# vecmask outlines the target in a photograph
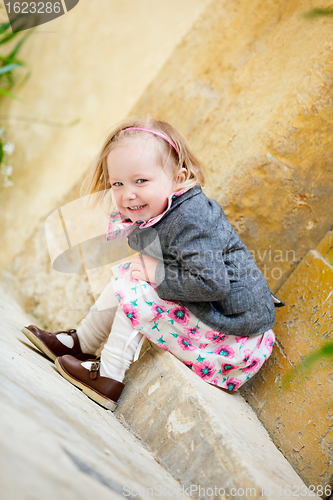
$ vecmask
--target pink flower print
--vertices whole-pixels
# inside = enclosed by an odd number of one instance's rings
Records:
[[[122,276],[123,275],[127,272],[129,271],[130,266],[130,262],[126,262],[120,266],[119,268],[119,272]]]
[[[275,341],[274,335],[270,334],[266,337],[265,342],[265,346],[267,349],[269,353],[271,353],[273,349],[274,343],[274,339]]]
[[[183,364],[187,366],[188,368],[192,369],[193,365],[193,362],[187,361],[183,361]]]
[[[233,349],[229,346],[227,345],[223,345],[225,346],[220,346],[212,352],[215,352],[213,353],[228,358],[233,358],[235,353]]]
[[[226,383],[228,390],[232,391],[236,391],[238,387],[242,384],[242,381],[238,379],[234,378],[229,378],[226,382]]]
[[[253,372],[257,372],[260,367],[262,363],[261,362],[259,358],[253,358],[249,360],[249,365],[243,368],[242,370],[244,373]]]
[[[193,340],[199,340],[201,339],[201,335],[198,328],[194,327],[192,328],[184,328],[184,334],[185,332],[187,336]]]
[[[206,332],[205,337],[212,342],[217,344],[228,338],[228,336],[220,332],[213,330]]]
[[[133,282],[138,282],[138,281],[135,277],[134,279],[131,273],[128,278],[130,282],[135,283]]]
[[[116,291],[115,294],[116,298],[121,306],[122,304],[123,306],[124,300],[124,294],[120,291]]]
[[[215,385],[217,386],[218,384],[218,377],[215,378],[209,382],[210,384]]]
[[[249,348],[248,350],[246,350],[242,353],[244,357],[243,358],[243,363],[247,363],[253,353]]]
[[[240,344],[244,345],[246,341],[247,341],[249,337],[243,336],[244,337],[236,336],[235,335],[235,339],[237,343],[242,343]]]
[[[257,341],[256,347],[259,348],[261,344],[263,337],[264,334],[260,334],[262,335],[259,335],[259,337]]]
[[[183,325],[187,325],[190,317],[190,315],[186,308],[182,306],[176,306],[169,311],[169,317],[178,323]]]
[[[164,306],[154,303],[151,308],[152,311],[154,315],[154,318],[149,322],[155,321],[161,318],[165,318],[165,315],[166,309]]]
[[[195,346],[193,346],[189,340],[183,337],[178,336],[177,341],[181,348],[185,351],[192,351],[196,349]]]
[[[222,364],[221,367],[221,373],[222,375],[226,375],[231,371],[238,368],[239,367],[231,364]]]
[[[204,380],[206,380],[210,378],[215,374],[216,370],[215,366],[211,363],[207,361],[202,361],[204,362],[195,363],[193,366],[194,370],[198,376],[199,376]]]
[[[203,343],[199,345],[200,350],[201,349],[205,349],[208,345],[209,344],[203,344]]]
[[[123,306],[123,310],[125,314],[130,320],[132,324],[132,326],[136,326],[139,325],[139,321],[138,320],[140,316],[138,310],[128,304],[124,304]]]

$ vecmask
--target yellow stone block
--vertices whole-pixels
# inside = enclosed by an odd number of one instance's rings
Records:
[[[279,296],[286,303],[286,307],[277,311],[277,322],[274,330],[280,342],[284,347],[284,351],[292,363],[297,363],[301,357],[306,355],[314,348],[319,346],[332,332],[333,303],[332,299],[333,293],[333,269],[316,250],[309,252],[279,291]]]
[[[329,231],[325,236],[318,246],[316,250],[319,252],[330,265],[333,266],[333,231]]]
[[[333,432],[332,428],[333,414],[333,367],[332,358],[321,358],[304,375],[296,374],[287,388],[282,385],[283,377],[301,360],[315,349],[319,348],[328,341],[333,341],[332,329],[333,321],[333,268],[329,263],[332,256],[332,230],[325,235],[315,250],[309,251],[278,292],[278,296],[286,303],[285,307],[277,310],[277,321],[274,329],[277,340],[272,355],[256,378],[251,388],[243,394],[255,410],[276,444],[307,485],[324,486],[328,484],[333,473]]]

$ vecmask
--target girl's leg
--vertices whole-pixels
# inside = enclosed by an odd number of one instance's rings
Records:
[[[82,351],[85,353],[95,353],[97,350],[109,336],[114,319],[117,308],[117,306],[113,306],[115,298],[112,282],[110,282],[103,291],[90,310],[88,314],[82,321],[77,330],[77,333]]]
[[[110,378],[122,382],[124,378],[125,374],[131,363],[141,339],[142,339],[142,335],[134,329],[129,318],[124,313],[121,306],[119,306],[115,315],[110,335],[102,351],[101,356],[100,372],[101,376]]]
[[[60,374],[71,383],[83,390],[86,395],[98,403],[109,409],[114,409],[124,387],[123,380],[125,373],[132,361],[136,350],[143,337],[138,331],[134,330],[130,320],[123,311],[119,304],[113,323],[110,335],[102,351],[100,364],[98,361],[88,361],[82,362],[72,356],[66,356],[58,357],[55,362]]]

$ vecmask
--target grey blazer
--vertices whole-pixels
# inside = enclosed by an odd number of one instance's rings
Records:
[[[275,309],[273,299],[265,279],[248,250],[228,221],[220,205],[203,193],[199,184],[174,199],[170,208],[166,213],[153,227],[145,228],[136,227],[127,239],[131,248],[161,260],[156,269],[156,281],[158,295],[165,300],[179,301],[200,320],[215,330],[229,335],[250,336],[262,333],[273,327],[275,322]]]

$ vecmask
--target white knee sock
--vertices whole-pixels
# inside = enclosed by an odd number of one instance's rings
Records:
[[[129,318],[128,319],[124,313],[121,306],[106,309],[107,305],[114,303],[114,291],[111,281],[104,290],[97,301],[91,308],[89,313],[82,321],[77,331],[81,349],[85,353],[95,354],[102,344],[106,341],[101,354],[100,375],[111,378],[122,382],[126,371],[129,368],[142,337],[140,333],[133,335],[134,329]],[[133,336],[127,347],[127,342],[132,334]]]
[[[107,304],[114,304],[114,292],[112,282],[110,282],[100,295],[96,302],[91,308],[87,316],[82,321],[77,330],[80,346],[83,352],[86,353],[94,354],[103,343],[108,338],[112,325],[117,308],[113,306],[107,309]]]
[[[111,331],[108,339],[101,353],[101,359],[100,374],[118,381],[122,382],[126,372],[132,361],[139,343],[141,342],[142,336],[138,331],[136,335],[130,320],[126,317],[120,305],[115,316]],[[128,340],[130,340],[129,344],[127,346]],[[133,334],[134,338],[130,339]]]

